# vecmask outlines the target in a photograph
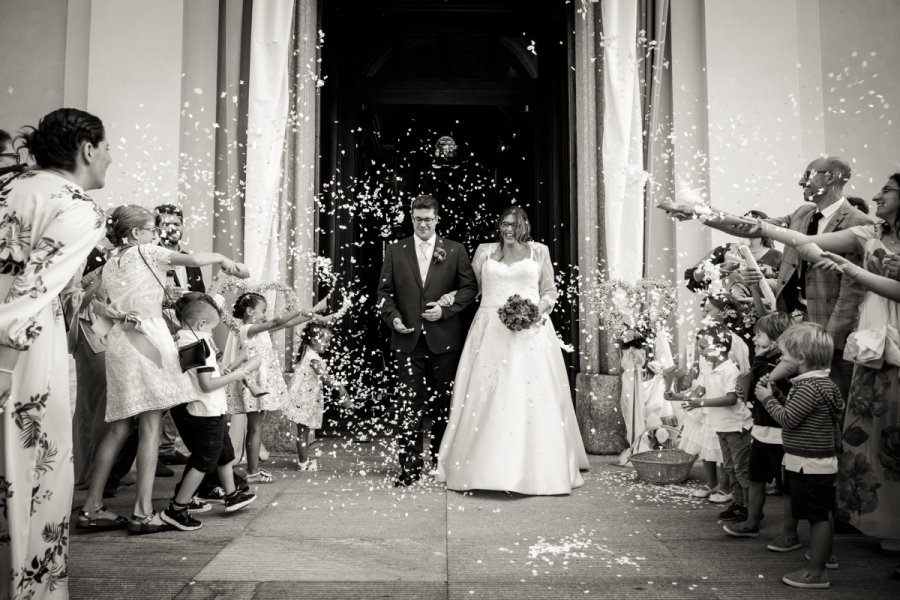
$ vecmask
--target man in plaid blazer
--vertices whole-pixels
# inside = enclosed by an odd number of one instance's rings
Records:
[[[830,375],[838,385],[844,397],[848,397],[853,364],[843,360],[843,351],[847,337],[856,327],[859,315],[859,308],[866,290],[851,278],[842,276],[839,272],[814,269],[800,258],[797,249],[789,246],[784,248],[784,254],[774,286],[774,292],[778,300],[778,309],[788,312],[799,310],[805,313],[805,319],[823,325],[834,340],[834,358]],[[840,231],[854,226],[874,224],[875,220],[849,204],[843,196],[843,187],[851,176],[850,164],[840,158],[829,156],[812,160],[798,182],[802,189],[805,203],[787,216],[769,219],[773,224],[807,234]],[[748,231],[738,226],[707,221],[710,226],[741,237],[760,236],[759,231]],[[857,265],[862,263],[862,254],[843,255]],[[748,282],[758,279],[748,273],[742,273]]]

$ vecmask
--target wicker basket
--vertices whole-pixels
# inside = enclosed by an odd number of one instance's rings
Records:
[[[687,480],[697,455],[689,454],[679,449],[670,447],[633,454],[629,459],[636,471],[638,478],[642,481],[653,484],[666,484],[681,483]],[[632,452],[644,435],[655,428],[645,430],[636,438],[632,448]],[[680,436],[680,430],[664,425],[660,427],[673,431]],[[671,437],[668,444],[674,444]]]

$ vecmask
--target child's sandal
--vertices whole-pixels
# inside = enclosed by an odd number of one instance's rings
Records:
[[[128,526],[129,519],[125,517],[117,515],[107,510],[106,506],[102,506],[94,511],[80,511],[76,520],[76,528],[85,530],[98,531],[122,529]]]
[[[247,473],[246,480],[248,484],[254,483],[259,484],[266,484],[274,482],[274,477],[269,473],[262,470],[256,473]]]

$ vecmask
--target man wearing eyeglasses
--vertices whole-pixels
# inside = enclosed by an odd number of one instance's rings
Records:
[[[849,392],[853,364],[843,360],[843,351],[847,337],[855,328],[858,320],[860,304],[866,291],[850,277],[844,277],[838,272],[810,268],[809,264],[801,259],[797,249],[789,246],[784,248],[784,254],[773,291],[777,297],[779,310],[788,312],[799,311],[805,314],[805,319],[823,325],[834,340],[834,358],[830,374],[846,398]],[[875,220],[852,206],[843,195],[844,186],[851,176],[850,164],[835,156],[824,156],[811,161],[798,182],[803,191],[804,204],[787,216],[767,220],[771,223],[810,235],[839,231],[856,226],[873,224]],[[739,219],[723,214],[721,220],[707,220],[706,225],[741,237],[760,237],[760,231],[739,223]],[[759,282],[760,276],[745,269],[740,273],[746,282]],[[858,254],[844,256],[859,266],[863,257]]]
[[[183,236],[183,212],[175,206],[170,204],[165,204],[155,207],[156,223],[160,245],[170,250],[184,253],[185,251],[181,244]],[[206,292],[200,267],[175,267],[168,275],[174,288],[178,291]]]
[[[391,331],[391,348],[397,360],[400,391],[398,417],[401,472],[394,482],[397,487],[410,486],[421,478],[424,467],[423,451],[426,423],[431,420],[431,460],[435,463],[449,414],[451,389],[464,339],[459,313],[474,300],[477,292],[476,279],[464,246],[457,242],[438,236],[436,230],[439,220],[439,204],[433,196],[420,195],[410,204],[414,232],[412,236],[386,246],[378,289],[378,300],[382,318]],[[452,302],[440,303],[441,297],[458,290]]]

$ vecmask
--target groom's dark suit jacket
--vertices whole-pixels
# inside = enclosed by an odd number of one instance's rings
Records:
[[[378,288],[379,305],[382,317],[391,332],[391,349],[411,353],[415,348],[424,330],[428,348],[432,353],[437,354],[461,350],[464,338],[458,314],[472,302],[477,294],[477,283],[470,261],[463,245],[457,242],[438,236],[435,245],[435,255],[441,247],[445,253],[444,261],[437,262],[433,257],[423,284],[419,270],[415,235],[387,245]],[[432,322],[422,319],[421,314],[427,311],[427,302],[438,301],[441,296],[457,289],[454,305],[442,308],[443,316],[437,321]],[[413,333],[401,334],[394,329],[392,321],[399,317],[407,327],[413,329]]]

